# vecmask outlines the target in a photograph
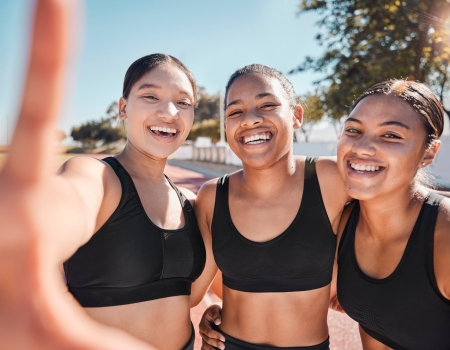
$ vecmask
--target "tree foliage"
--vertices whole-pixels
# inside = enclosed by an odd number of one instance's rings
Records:
[[[211,95],[207,93],[204,87],[198,87],[197,91],[198,101],[198,105],[195,111],[194,122],[201,122],[207,119],[214,119],[219,118],[220,114],[220,97],[219,93]]]
[[[311,70],[324,73],[324,78],[316,82],[323,87],[324,113],[337,120],[348,114],[348,109],[355,97],[359,96],[365,89],[374,84],[390,78],[404,78],[421,81],[429,85],[443,102],[446,92],[450,89],[449,75],[450,53],[450,0],[300,0],[299,13],[317,11],[321,17],[317,24],[320,30],[315,39],[325,48],[324,54],[318,58],[307,57],[301,65],[291,71],[291,73]],[[446,110],[447,114],[450,118],[450,110]]]
[[[301,126],[297,131],[302,133],[306,142],[309,142],[309,137],[312,131],[313,127],[323,119],[324,115],[324,102],[319,92],[314,93],[307,93],[306,95],[298,97],[298,103],[304,108],[303,122]]]
[[[198,136],[210,137],[214,143],[218,142],[220,139],[220,119],[216,118],[212,118],[208,119],[205,119],[200,122],[195,122],[188,137],[189,140],[196,140]]]
[[[118,141],[126,138],[126,134],[124,129],[122,125],[113,125],[114,122],[109,118],[103,118],[99,121],[90,121],[81,125],[77,127],[73,127],[71,131],[71,135],[74,140],[82,143],[84,147],[93,148],[97,146],[99,142],[103,145],[107,145]]]

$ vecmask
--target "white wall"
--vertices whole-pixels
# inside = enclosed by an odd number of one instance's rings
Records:
[[[450,188],[450,136],[441,136],[441,146],[436,158],[433,164],[429,168],[430,173],[435,177],[436,184],[443,187]]]
[[[439,186],[450,188],[450,135],[441,136],[441,148],[434,163],[428,167],[429,172],[434,178],[434,183]],[[332,156],[336,155],[337,142],[301,142],[297,143],[294,143],[293,151],[295,155],[318,156]],[[193,146],[187,145],[179,148],[171,157],[177,159],[192,159],[193,155]],[[228,145],[226,145],[226,151],[225,163],[239,166],[243,165],[239,158],[235,155]]]

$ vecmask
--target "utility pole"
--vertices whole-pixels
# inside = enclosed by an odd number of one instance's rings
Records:
[[[224,145],[225,145],[224,123],[224,96],[222,92],[220,90],[219,94],[220,100],[220,138],[219,145],[223,146]]]

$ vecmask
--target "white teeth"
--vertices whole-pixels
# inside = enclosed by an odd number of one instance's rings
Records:
[[[158,126],[152,126],[151,125],[150,130],[154,131],[158,131],[168,133],[176,134],[177,132],[177,130],[173,128],[162,127]]]
[[[360,171],[370,171],[372,172],[377,171],[381,168],[378,166],[365,165],[357,164],[350,162],[350,166],[355,170]]]
[[[258,144],[270,139],[271,137],[271,133],[267,132],[266,133],[256,134],[251,135],[243,138],[244,143]]]

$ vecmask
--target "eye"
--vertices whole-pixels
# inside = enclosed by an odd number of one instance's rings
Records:
[[[345,132],[349,134],[360,134],[360,131],[358,129],[351,127],[349,127],[345,129]]]
[[[227,118],[234,118],[239,116],[242,112],[241,110],[233,110],[235,111],[231,111],[227,116]]]
[[[177,103],[183,106],[188,107],[192,106],[192,104],[188,101],[180,101]]]
[[[400,139],[402,138],[397,135],[392,133],[385,133],[387,134],[383,134],[382,137],[390,139]]]
[[[147,95],[143,96],[145,99],[152,100],[159,100],[153,95]]]
[[[266,103],[262,105],[261,108],[270,108],[277,107],[278,105],[274,103]]]

